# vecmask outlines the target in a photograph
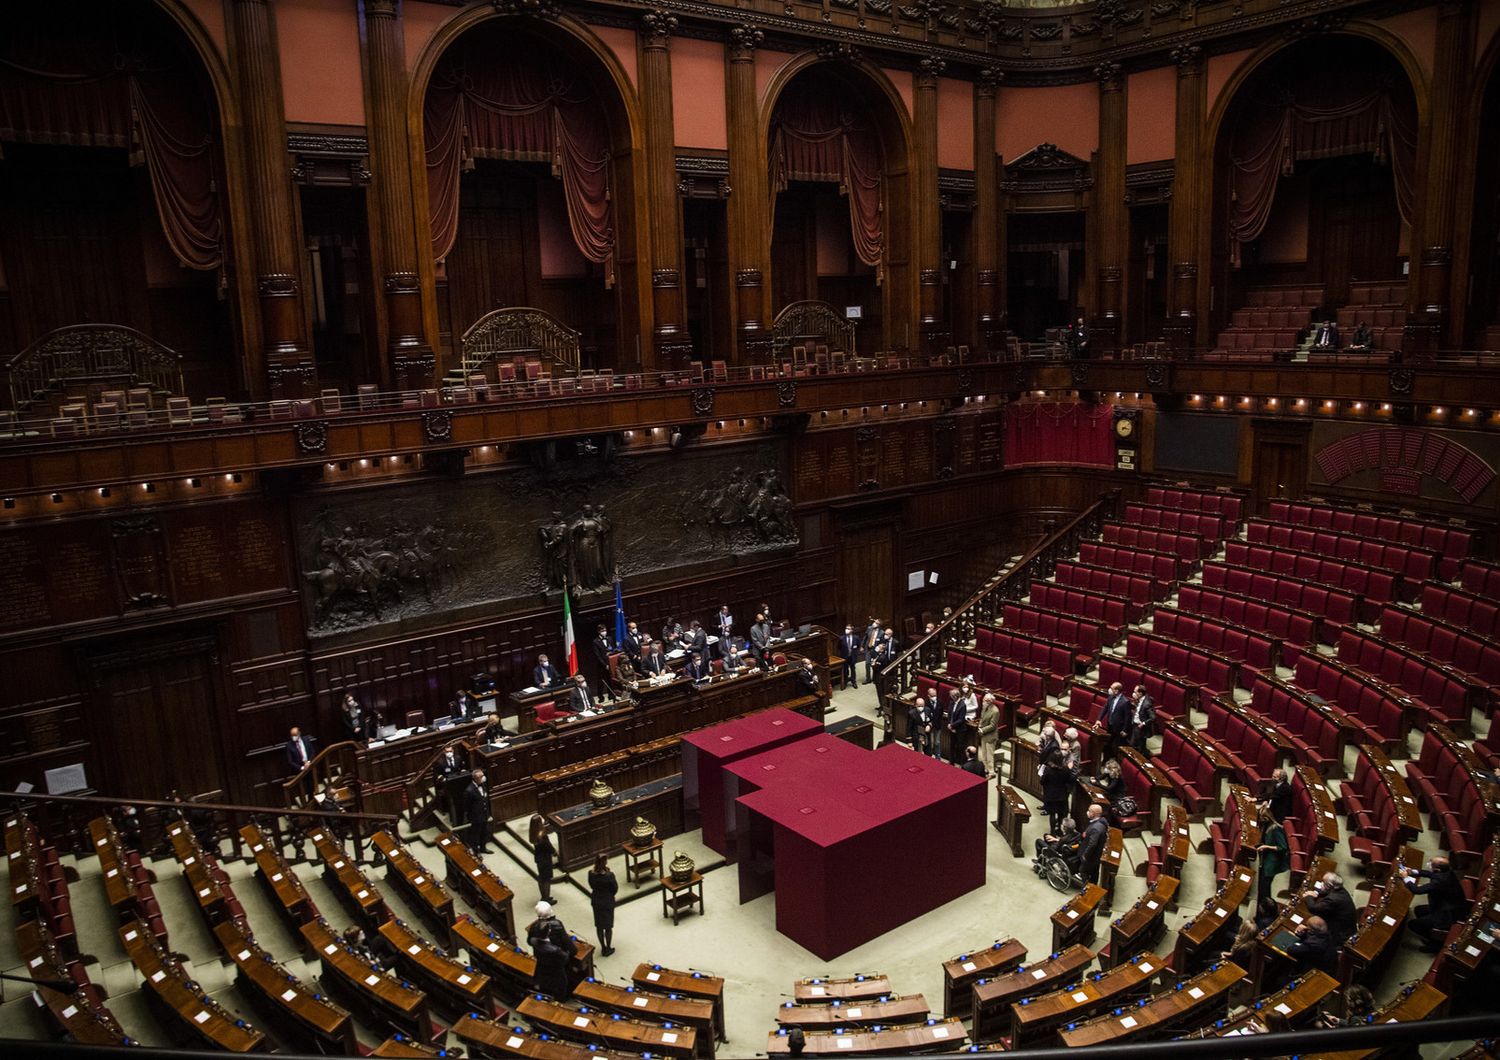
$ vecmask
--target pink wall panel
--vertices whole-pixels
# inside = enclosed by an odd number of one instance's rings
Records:
[[[402,5],[402,18],[405,52],[408,71],[413,71],[421,54],[440,26],[456,14],[455,10],[438,5],[417,3]]]
[[[756,96],[762,107],[765,103],[768,85],[777,72],[793,57],[791,53],[778,52],[759,48],[755,53],[756,87]]]
[[[1417,60],[1424,78],[1431,80],[1435,58],[1437,9],[1435,5],[1408,11],[1379,21],[1376,23],[1401,39]],[[1479,7],[1481,12],[1489,5],[1483,5]]]
[[[909,120],[913,112],[913,87],[912,74],[908,71],[883,69],[882,73],[889,79],[904,103],[906,114]]]
[[[1248,49],[1235,52],[1209,56],[1206,70],[1207,112],[1211,113],[1217,102],[1220,94],[1231,77],[1251,53]]]
[[[227,38],[225,25],[224,8],[221,0],[182,0],[182,6],[188,9],[200,24],[217,47],[220,57],[227,55]]]
[[[1076,85],[1023,88],[1002,88],[997,96],[996,144],[1004,162],[1008,163],[1045,141],[1087,161],[1098,144],[1098,102],[1097,85],[1091,81]]]
[[[632,30],[615,27],[590,26],[590,28],[609,49],[615,53],[629,80],[631,86],[638,87],[637,46],[636,35]]]
[[[275,15],[286,116],[289,122],[347,125],[364,125],[365,115],[357,16],[352,6],[333,0],[277,0]]]
[[[727,129],[724,46],[718,43],[687,38],[675,38],[671,46],[675,143],[681,147],[727,150]]]
[[[972,170],[975,164],[973,128],[973,88],[969,82],[944,78],[938,80],[938,165],[943,168]]]
[[[1127,89],[1127,165],[1169,159],[1175,157],[1175,118],[1177,73],[1174,67],[1168,66],[1129,75]]]

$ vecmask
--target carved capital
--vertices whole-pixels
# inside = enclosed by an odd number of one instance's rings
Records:
[[[1198,267],[1196,262],[1177,262],[1172,266],[1174,278],[1187,280],[1196,278],[1198,274]]]
[[[977,80],[978,92],[980,96],[992,98],[1005,80],[1005,72],[997,66],[989,66],[981,70]]]
[[[364,12],[367,20],[379,19],[393,19],[399,14],[400,0],[364,0]]]
[[[941,285],[941,270],[934,268],[924,268],[919,271],[919,285],[926,287],[935,287]]]
[[[946,68],[946,62],[940,59],[925,56],[917,65],[916,84],[918,88],[934,89],[938,78],[942,75]]]
[[[1197,45],[1179,45],[1170,52],[1171,61],[1178,67],[1179,76],[1188,76],[1201,73],[1204,66],[1204,60],[1202,48]]]
[[[641,17],[640,30],[643,46],[650,48],[665,48],[671,36],[678,31],[678,18],[665,9],[659,8],[644,13]]]
[[[816,54],[820,60],[831,62],[840,62],[857,63],[861,61],[861,55],[858,49],[848,42],[829,42],[818,46]]]
[[[764,41],[764,31],[747,23],[732,27],[728,32],[730,61],[751,61],[756,51]]]
[[[561,5],[555,0],[491,0],[492,7],[500,14],[548,19],[555,19],[561,16]]]
[[[295,434],[296,447],[301,455],[321,455],[326,453],[328,440],[327,423],[321,420],[300,423],[296,425]]]
[[[976,272],[976,284],[981,287],[995,286],[998,282],[998,270],[994,269],[981,269]]]
[[[1093,72],[1100,85],[1101,91],[1106,92],[1116,92],[1120,90],[1123,83],[1121,66],[1118,62],[1106,61],[1095,66]]]
[[[1422,249],[1420,260],[1422,266],[1444,266],[1451,265],[1453,257],[1452,247],[1444,245],[1429,245]]]
[[[261,297],[294,297],[298,291],[298,285],[297,278],[291,274],[263,274],[257,278],[257,288]]]

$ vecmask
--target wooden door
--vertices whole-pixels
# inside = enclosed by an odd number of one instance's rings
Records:
[[[863,630],[872,617],[897,630],[898,637],[902,636],[894,610],[894,523],[886,522],[881,524],[852,526],[842,530],[839,535],[837,598],[840,620],[854,625],[857,630]]]
[[[1264,511],[1271,500],[1300,498],[1303,494],[1307,478],[1307,433],[1305,429],[1297,429],[1297,424],[1257,424],[1254,453],[1253,482],[1255,500],[1259,510]]]
[[[222,769],[216,711],[214,643],[211,638],[129,644],[90,655],[91,696],[85,712],[98,749],[90,775],[93,788],[113,795],[160,799],[175,789],[188,796],[229,790]]]

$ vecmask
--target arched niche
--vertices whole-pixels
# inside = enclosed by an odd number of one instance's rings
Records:
[[[915,330],[916,278],[910,122],[898,91],[883,74],[857,61],[829,60],[807,53],[783,67],[767,86],[761,110],[761,138],[769,184],[770,289],[773,315],[794,300],[815,299],[839,306],[860,305],[864,313],[856,333],[860,354],[911,349],[919,340]],[[830,167],[818,174],[794,173],[778,194],[781,181],[772,170],[777,131],[789,116],[825,125],[840,122],[851,141],[864,140],[876,161],[882,250],[878,267],[860,260],[852,226],[858,222]],[[827,261],[819,268],[820,249]]]
[[[615,55],[584,24],[568,17],[550,19],[499,15],[492,9],[473,8],[449,21],[436,33],[414,65],[409,113],[418,212],[426,219],[421,266],[430,334],[439,335],[446,363],[456,364],[460,335],[484,312],[510,305],[533,305],[582,333],[585,367],[623,368],[638,364],[638,338],[649,325],[649,291],[643,289],[644,202],[638,172],[642,148],[638,99]],[[590,261],[577,236],[560,167],[549,160],[547,144],[468,146],[458,184],[457,230],[442,261],[437,258],[444,235],[434,200],[445,177],[432,163],[437,95],[453,90],[454,76],[488,78],[472,87],[492,101],[505,90],[503,111],[514,115],[517,98],[552,99],[595,138],[583,146],[590,164],[600,163],[607,195],[612,252],[608,262]],[[517,83],[507,86],[493,80],[495,70]],[[596,252],[600,228],[592,230]]]

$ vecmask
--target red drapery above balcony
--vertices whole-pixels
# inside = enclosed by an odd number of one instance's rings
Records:
[[[1012,467],[1035,465],[1060,465],[1110,467],[1114,466],[1114,446],[1112,430],[1112,406],[1056,402],[1017,402],[1005,408],[1005,466]]]

